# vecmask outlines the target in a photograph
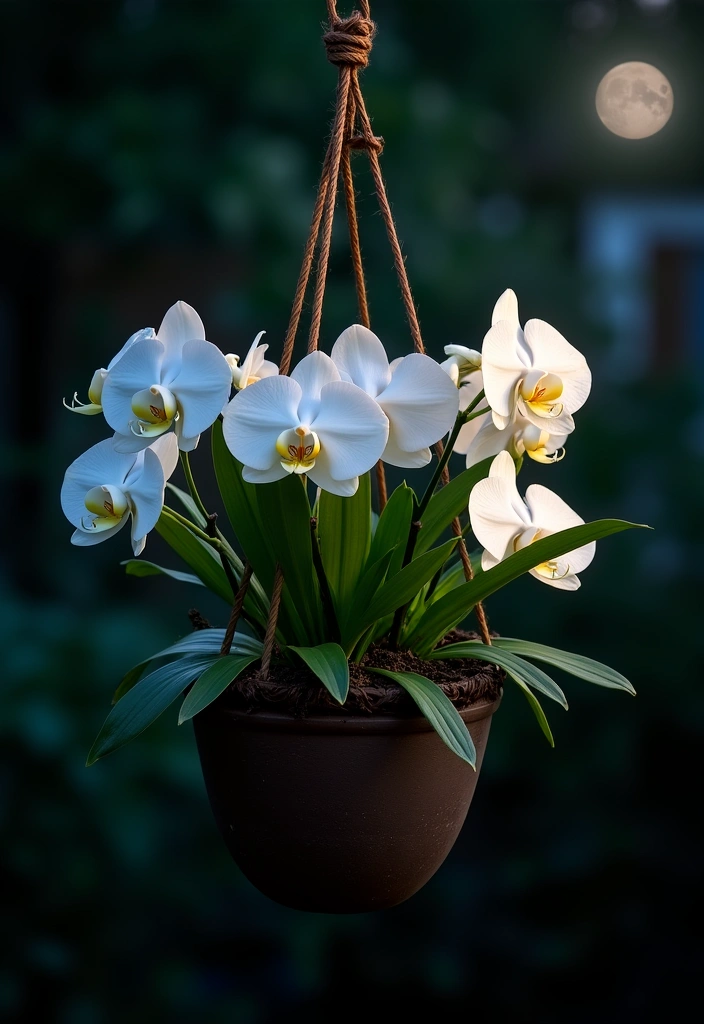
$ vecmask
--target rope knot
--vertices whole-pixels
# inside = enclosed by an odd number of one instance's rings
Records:
[[[384,145],[384,139],[380,136],[369,136],[362,134],[353,135],[346,140],[347,146],[352,149],[359,150],[365,149],[375,151],[378,155],[383,151]]]
[[[368,65],[372,42],[376,27],[374,21],[364,17],[359,11],[355,11],[347,18],[333,20],[329,29],[323,37],[328,59],[333,65],[355,68],[364,68]]]

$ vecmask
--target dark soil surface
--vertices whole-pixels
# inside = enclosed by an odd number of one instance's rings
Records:
[[[475,659],[421,660],[409,651],[391,651],[383,644],[371,646],[360,664],[350,664],[350,685],[349,694],[343,710],[309,669],[302,663],[295,667],[287,663],[272,664],[269,680],[260,679],[257,667],[239,677],[221,699],[223,703],[239,710],[275,710],[302,715],[327,713],[363,715],[377,713],[400,715],[418,715],[418,708],[405,691],[392,680],[370,671],[370,666],[395,671],[412,672],[430,678],[441,687],[449,699],[461,710],[475,703],[495,700],[501,692],[504,675],[497,667]],[[455,630],[444,639],[443,644],[478,638],[477,634]]]

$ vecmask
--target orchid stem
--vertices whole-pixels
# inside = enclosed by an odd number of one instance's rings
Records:
[[[189,492],[202,516],[207,520],[209,515],[200,496],[195,483],[190,463],[189,453],[185,451],[180,451],[180,459]]]

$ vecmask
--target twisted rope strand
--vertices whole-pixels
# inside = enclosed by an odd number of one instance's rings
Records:
[[[260,675],[263,680],[268,679],[277,625],[283,582],[284,582],[283,573],[279,564],[277,563],[272,589],[270,606],[265,635],[261,662]]]
[[[239,588],[236,594],[232,609],[230,618],[221,647],[220,654],[225,655],[229,654],[248,589],[252,575],[252,567],[250,563],[246,561]]]

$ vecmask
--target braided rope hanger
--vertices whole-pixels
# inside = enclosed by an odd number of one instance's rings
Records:
[[[379,161],[384,141],[374,133],[359,81],[359,71],[367,67],[377,25],[371,20],[369,0],[358,0],[360,7],[345,18],[339,18],[335,0],[326,0],[330,24],[323,38],[328,60],[339,69],[334,119],[324,161],[280,362],[280,374],[288,374],[317,248],[318,252],[307,352],[317,351],[318,346],[336,200],[341,177],[345,201],[360,324],[370,329],[370,320],[359,234],[350,150],[362,150],[367,154],[380,211],[386,230],[415,352],[425,353],[421,330],[401,248]],[[268,677],[283,580],[281,568],[277,565],[262,659],[262,676]],[[466,581],[475,577],[458,517],[452,523]],[[376,468],[380,513],[386,504],[387,494],[383,463],[379,461]],[[483,606],[479,603],[475,609],[483,642],[490,646],[491,639]],[[449,482],[449,473],[445,467],[441,483]],[[438,457],[443,453],[442,441],[437,443]]]

